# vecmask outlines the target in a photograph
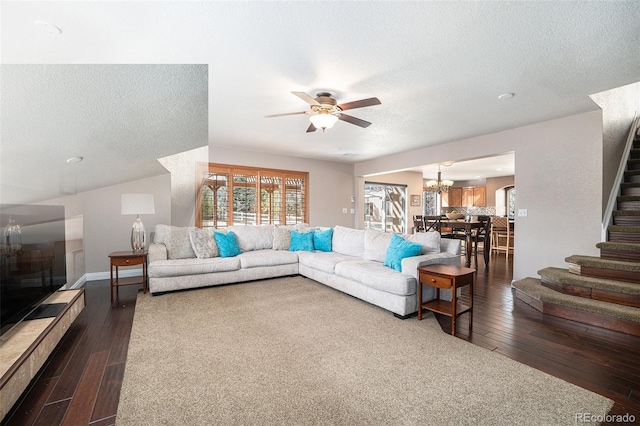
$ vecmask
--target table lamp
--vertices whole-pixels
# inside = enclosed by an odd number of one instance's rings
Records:
[[[122,194],[121,205],[121,214],[124,215],[133,214],[137,215],[136,219],[133,224],[131,236],[131,246],[133,251],[141,251],[145,249],[146,243],[145,228],[140,216],[142,214],[155,214],[154,199],[152,194]]]

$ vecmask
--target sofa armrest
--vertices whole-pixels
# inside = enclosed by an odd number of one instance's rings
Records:
[[[167,255],[167,250],[165,245],[163,244],[150,243],[148,253],[148,263],[150,264],[156,261],[161,260],[167,260],[168,256]]]
[[[461,259],[461,255],[456,255],[446,252],[442,252],[438,253],[431,253],[423,255],[409,257],[402,259],[401,264],[402,273],[413,276],[417,281],[418,277],[418,267],[430,264],[437,264],[460,265]]]
[[[441,252],[446,252],[455,255],[461,255],[461,240],[455,239],[442,238],[440,241]]]

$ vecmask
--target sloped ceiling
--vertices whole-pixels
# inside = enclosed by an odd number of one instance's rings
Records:
[[[1,58],[4,64],[202,64],[208,65],[208,142],[211,149],[219,146],[353,163],[394,153],[471,137],[597,109],[588,95],[640,81],[640,2],[270,2],[2,2]],[[374,123],[366,130],[340,121],[327,132],[304,133],[309,121],[302,115],[266,119],[263,115],[304,110],[309,106],[289,92],[301,91],[314,95],[320,91],[330,91],[343,103],[376,95],[383,105],[353,110],[352,115]],[[140,129],[141,138],[133,142],[153,152],[158,134]],[[192,148],[194,137],[180,136],[176,130],[172,147],[176,153]],[[3,131],[3,157],[6,143],[13,147],[19,143]],[[118,151],[117,146],[109,148],[111,137],[99,140],[100,149]],[[79,101],[71,116],[82,116],[87,111]],[[45,21],[62,29],[60,34],[35,21]],[[498,100],[498,96],[509,91],[516,95],[508,100]],[[16,69],[16,92],[24,89]],[[131,86],[126,96],[137,97],[140,91]],[[2,116],[12,105],[2,100]],[[185,88],[185,97],[199,91]],[[32,115],[33,126],[43,121]],[[85,157],[102,154],[88,150]],[[111,130],[119,135],[117,124]]]

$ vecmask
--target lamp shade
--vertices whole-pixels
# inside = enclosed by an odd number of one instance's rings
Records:
[[[121,203],[121,214],[125,215],[130,214],[138,215],[143,214],[155,214],[154,199],[152,194],[122,194]]]

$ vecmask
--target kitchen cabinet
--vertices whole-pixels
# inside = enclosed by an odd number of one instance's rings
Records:
[[[463,187],[462,190],[462,206],[466,207],[481,206],[486,206],[486,187]]]
[[[462,206],[462,192],[463,194],[462,188],[458,187],[453,187],[447,192],[441,194],[442,200],[442,207],[458,207]]]
[[[453,187],[446,193],[442,193],[442,207],[461,207],[486,206],[486,187]]]

